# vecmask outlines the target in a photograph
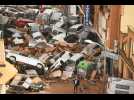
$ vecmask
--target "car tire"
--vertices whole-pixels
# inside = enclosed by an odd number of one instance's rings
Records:
[[[43,65],[38,63],[37,66],[37,68],[41,69],[42,67],[43,69]]]
[[[10,57],[9,58],[12,63],[16,63],[16,58],[12,56]]]

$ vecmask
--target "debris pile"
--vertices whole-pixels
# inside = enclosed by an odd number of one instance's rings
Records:
[[[89,67],[89,60],[95,60],[101,54],[101,47],[97,44],[89,43],[84,42],[83,40],[98,39],[96,32],[92,37],[91,31],[85,33],[88,35],[81,35],[85,32],[84,28],[82,23],[81,25],[79,16],[71,16],[67,17],[61,10],[57,8],[45,9],[43,13],[40,13],[38,6],[31,7],[22,5],[18,7],[16,6],[8,6],[0,7],[3,10],[0,16],[7,16],[2,18],[6,18],[9,22],[3,22],[4,28],[0,30],[2,30],[4,34],[5,48],[6,60],[12,64],[19,72],[14,77],[10,78],[10,82],[8,83],[9,87],[6,93],[25,93],[31,91],[39,91],[43,89],[49,85],[42,80],[44,79],[59,78],[63,80],[66,80],[74,77],[77,70],[81,76],[86,77],[90,68]],[[12,11],[14,8],[15,12]],[[99,42],[101,41],[93,40]],[[100,54],[96,55],[98,52]]]

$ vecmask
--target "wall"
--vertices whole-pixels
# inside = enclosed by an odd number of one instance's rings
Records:
[[[107,20],[108,22],[107,13],[108,13],[104,7],[102,11],[102,9],[100,9],[100,5],[95,5],[94,8],[94,13],[95,11],[94,16],[93,27],[97,30],[102,38],[103,43],[104,42],[106,34],[107,26]],[[105,13],[102,13],[103,12]]]
[[[119,41],[118,41],[120,37],[120,30],[121,16],[121,6],[119,5],[110,5],[110,12],[109,19],[107,25],[108,23],[107,30],[107,48],[112,49],[114,49],[114,40],[117,40],[119,44]]]
[[[133,21],[134,16],[133,12],[134,10],[134,6],[132,5],[123,5],[121,11],[122,9],[121,14],[121,25],[120,29],[121,33],[127,33],[123,35],[125,35],[125,37],[122,36],[121,39],[121,44],[119,44],[123,47],[122,48],[125,52],[128,58],[128,59],[132,59],[132,60],[134,64],[134,58],[133,51],[132,51],[134,48],[132,45],[134,42],[134,27],[133,29],[134,25],[134,19]],[[119,72],[123,74],[119,76],[123,76],[121,77],[128,79],[134,79],[134,74],[131,73],[128,69],[126,64],[121,60],[120,59]]]
[[[122,32],[121,39],[121,45],[120,45],[122,49],[123,50],[124,50],[126,55],[129,61],[130,58],[131,59],[134,65],[134,53],[133,55],[134,51],[133,53],[134,47],[134,46],[131,45],[134,44],[134,28],[131,26],[129,26],[127,30],[128,30],[128,33],[127,34],[123,33]],[[127,79],[134,79],[134,73],[131,73],[129,69],[128,71],[128,65],[125,63],[120,59],[119,70],[120,75],[119,76],[124,78]]]
[[[128,29],[127,25],[131,25],[134,26],[134,13],[133,15],[134,9],[134,5],[124,5],[122,9],[123,11],[122,10],[121,23],[121,32],[124,33],[128,33]]]

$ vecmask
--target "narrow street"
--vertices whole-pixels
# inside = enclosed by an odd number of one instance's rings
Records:
[[[61,81],[57,80],[58,81],[54,80],[49,81],[51,80],[48,81],[49,85],[48,88],[46,88],[38,93],[43,94],[48,94],[46,93],[51,94],[74,94],[74,89],[73,91],[74,87],[73,82],[71,80],[65,81],[59,80]],[[80,89],[77,94],[103,94],[103,86],[102,82],[96,82],[96,84],[90,84],[87,80],[83,80],[83,82],[82,80],[79,88],[83,88],[84,89]],[[31,93],[34,94],[36,94],[36,92]],[[46,80],[45,83],[47,82]]]

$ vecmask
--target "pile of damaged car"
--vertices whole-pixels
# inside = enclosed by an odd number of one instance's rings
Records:
[[[23,5],[19,7],[17,6],[5,6],[0,8],[2,12],[1,15],[6,16],[8,21],[4,23],[4,29],[2,29],[3,35],[2,41],[4,41],[5,51],[4,49],[5,55],[5,60],[9,63],[18,71],[13,73],[16,74],[8,80],[5,84],[7,85],[6,92],[8,94],[14,93],[15,94],[28,94],[35,93],[39,94],[44,93],[42,94],[54,93],[50,91],[53,90],[55,85],[53,84],[58,84],[58,82],[64,83],[65,81],[72,83],[72,80],[77,76],[78,76],[82,79],[87,82],[88,86],[91,83],[87,80],[93,79],[93,74],[99,69],[92,69],[92,67],[97,65],[100,60],[101,66],[98,71],[102,72],[103,68],[103,62],[104,58],[101,54],[103,45],[101,39],[98,32],[96,32],[92,26],[88,26],[89,30],[85,30],[85,28],[78,14],[74,15],[66,15],[61,9],[54,7],[49,6],[45,8],[43,12],[40,12],[39,6],[33,6]]]

